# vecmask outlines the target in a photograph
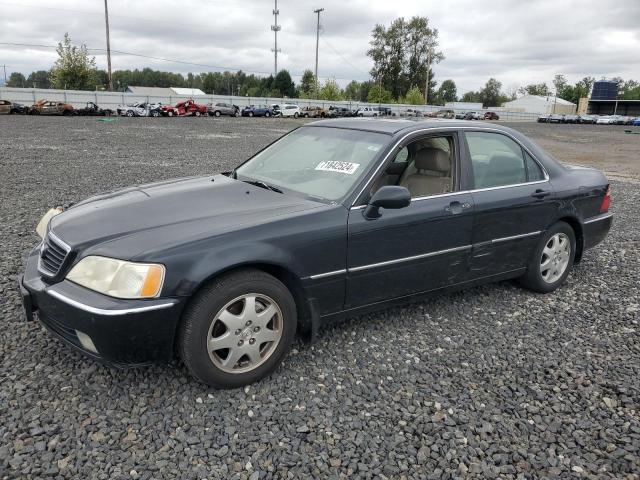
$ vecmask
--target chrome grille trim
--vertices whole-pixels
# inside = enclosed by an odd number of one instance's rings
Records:
[[[53,277],[58,274],[72,248],[51,231],[48,231],[40,246],[40,250],[38,258],[38,264],[37,266],[39,273],[47,277]]]

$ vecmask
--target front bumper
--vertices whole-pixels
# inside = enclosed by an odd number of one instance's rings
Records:
[[[184,304],[184,299],[169,298],[148,300],[121,300],[97,293],[66,280],[51,285],[44,282],[37,271],[37,249],[29,254],[24,275],[19,280],[27,320],[33,320],[35,311],[39,320],[50,332],[70,346],[86,355],[110,364],[119,365],[138,365],[170,360],[173,356],[174,337]],[[90,339],[94,349],[87,347],[87,335]]]

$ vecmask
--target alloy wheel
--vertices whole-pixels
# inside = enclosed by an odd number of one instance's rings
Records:
[[[209,357],[216,367],[227,373],[243,373],[253,370],[266,361],[276,349],[282,336],[283,328],[283,317],[281,309],[275,301],[268,296],[256,293],[248,293],[240,296],[227,303],[216,315],[210,325],[206,341]]]
[[[560,279],[565,272],[568,266],[571,254],[571,243],[569,237],[564,233],[555,233],[547,242],[543,249],[540,264],[540,273],[543,280],[547,283],[554,283]]]

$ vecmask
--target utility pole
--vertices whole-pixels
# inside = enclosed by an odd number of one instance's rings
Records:
[[[315,93],[317,98],[318,90],[318,55],[319,45],[320,23],[320,14],[325,8],[320,8],[313,11],[317,14],[317,33],[316,44],[315,67]]]
[[[277,60],[278,52],[281,51],[278,47],[277,40],[278,31],[280,31],[281,27],[278,23],[278,18],[279,12],[277,4],[277,0],[275,0],[275,8],[273,9],[274,21],[274,25],[271,26],[271,30],[274,31],[274,47],[272,50],[274,53],[274,78],[278,72]]]
[[[5,87],[7,83],[6,66],[6,65],[3,65],[4,73],[4,85]]]
[[[112,73],[111,65],[110,42],[109,24],[108,11],[108,6],[107,4],[108,0],[104,0],[105,10],[106,39],[107,51],[108,80],[108,90],[111,91],[113,90]]]
[[[425,85],[425,105],[428,105],[428,94],[429,86],[430,68],[431,54],[431,50],[430,47],[427,51],[427,67]]]

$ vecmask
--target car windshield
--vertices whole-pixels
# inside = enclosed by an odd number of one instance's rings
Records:
[[[299,193],[307,197],[332,201],[342,199],[359,181],[369,169],[377,154],[389,140],[389,136],[385,134],[346,129],[314,127],[302,127],[293,131],[259,153],[237,169],[235,173],[240,180],[261,182],[280,189]]]

